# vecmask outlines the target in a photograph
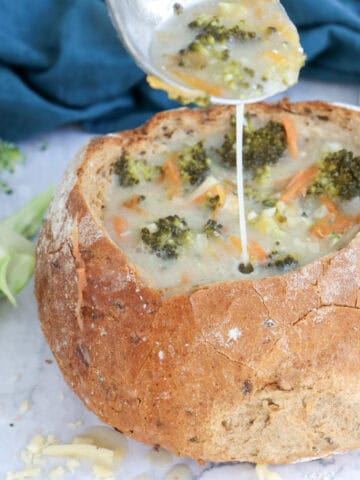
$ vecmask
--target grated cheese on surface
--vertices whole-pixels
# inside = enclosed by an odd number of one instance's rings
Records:
[[[16,472],[8,472],[6,478],[6,480],[20,480],[35,479],[40,478],[39,475],[41,474],[41,470],[38,468],[26,468],[26,469]]]
[[[257,464],[259,465],[256,465],[256,473],[259,479],[260,480],[282,480],[282,478],[277,472],[273,472],[268,469],[268,465],[261,464]]]

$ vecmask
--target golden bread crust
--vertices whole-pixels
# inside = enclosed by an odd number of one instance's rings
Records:
[[[147,285],[136,268],[111,239],[104,228],[101,215],[105,192],[110,182],[112,166],[124,148],[136,151],[146,148],[165,148],[168,137],[201,130],[206,135],[227,122],[232,112],[232,107],[215,107],[208,110],[178,110],[159,114],[143,127],[136,130],[94,139],[77,158],[68,171],[52,205],[49,217],[42,231],[37,249],[35,286],[42,328],[66,380],[87,406],[105,422],[138,440],[163,446],[179,455],[210,461],[247,461],[259,463],[288,463],[304,458],[311,458],[360,447],[360,308],[360,236],[356,237],[342,250],[285,275],[251,281],[236,281],[212,284],[181,294],[164,293]],[[316,118],[320,125],[328,121],[354,133],[360,131],[360,114],[319,102],[291,104],[287,100],[276,104],[258,104],[247,108],[262,116],[277,116],[285,112],[291,116]]]

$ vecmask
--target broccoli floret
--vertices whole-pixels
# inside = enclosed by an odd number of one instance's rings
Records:
[[[225,134],[224,141],[220,149],[217,150],[222,162],[226,167],[231,168],[236,167],[236,121],[233,115],[230,120],[230,131]]]
[[[200,31],[189,45],[179,51],[179,66],[185,66],[201,69],[205,67],[210,60],[216,59],[225,62],[230,59],[230,52],[226,44],[232,40],[246,41],[257,38],[256,32],[246,31],[238,25],[228,28],[221,24],[220,20],[217,16],[200,15],[187,26],[191,29]]]
[[[344,149],[333,153],[326,154],[319,164],[319,172],[315,179],[313,185],[309,188],[308,193],[316,195],[325,194],[331,197],[339,197],[344,200],[350,200],[355,197],[360,195],[360,156],[357,157],[351,152]]]
[[[255,130],[249,125],[245,127],[243,138],[243,156],[244,168],[255,173],[258,169],[268,165],[272,165],[278,162],[286,149],[287,145],[285,130],[282,124],[270,120],[264,127]]]
[[[155,177],[160,174],[162,168],[155,166],[149,165],[146,160],[142,159],[135,159],[131,157],[128,153],[124,152],[119,160],[115,164],[115,172],[119,177],[119,181],[120,185],[125,187],[132,186],[138,184],[143,181],[151,181]]]
[[[151,252],[164,259],[173,259],[178,258],[181,249],[190,243],[193,238],[193,233],[184,218],[181,218],[177,215],[176,215],[158,219],[152,227],[146,227],[141,230],[141,239],[150,250]]]
[[[200,15],[193,21],[188,25],[190,29],[200,29],[204,32],[212,37],[213,41],[221,43],[233,39],[243,41],[252,40],[257,38],[256,32],[251,31],[247,31],[240,27],[240,25],[236,25],[228,28],[221,24],[219,17],[215,16]]]
[[[292,255],[289,254],[281,256],[278,255],[278,252],[275,252],[270,256],[274,259],[266,265],[269,267],[273,267],[277,269],[277,270],[286,271],[292,269],[294,269],[298,267],[299,263],[296,257]]]
[[[251,263],[243,264],[245,263],[240,263],[238,267],[238,269],[241,273],[246,274],[250,274],[254,272],[254,268],[252,264]]]
[[[220,200],[220,195],[217,194],[213,195],[210,193],[208,193],[206,200],[206,207],[210,209],[211,210],[215,211],[219,206],[221,199]]]
[[[221,234],[221,230],[223,226],[212,219],[209,219],[206,223],[203,228],[203,231],[210,240],[210,238],[219,237]]]
[[[245,170],[250,170],[254,175],[258,175],[265,166],[277,163],[283,154],[287,146],[285,130],[282,124],[270,120],[264,127],[255,130],[250,124],[244,128],[243,139],[243,162]],[[231,118],[231,130],[225,136],[222,147],[218,150],[222,163],[228,167],[236,167],[236,132],[235,117]]]
[[[206,176],[210,168],[211,164],[211,159],[207,155],[206,151],[202,142],[198,142],[194,147],[186,146],[183,151],[178,160],[178,164],[183,182],[193,185],[197,184],[202,182]]]
[[[25,157],[20,151],[18,147],[11,143],[4,141],[0,139],[0,171],[6,171],[12,173],[15,171],[17,164],[23,163]],[[12,193],[12,190],[9,186],[4,180],[0,178],[0,187],[4,192],[8,194]]]

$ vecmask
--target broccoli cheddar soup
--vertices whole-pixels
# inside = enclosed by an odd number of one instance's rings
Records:
[[[175,4],[175,12],[172,18],[163,24],[155,34],[152,46],[152,55],[154,63],[170,78],[186,87],[196,89],[210,96],[225,99],[235,99],[242,100],[268,96],[284,90],[297,82],[300,68],[304,65],[305,57],[299,41],[298,33],[278,0],[243,0],[225,2],[211,1],[201,2],[190,8],[183,9],[180,4]],[[151,84],[156,87],[156,83],[152,80]],[[196,101],[201,104],[201,98]]]
[[[189,287],[220,281],[263,277],[286,273],[342,247],[357,233],[360,209],[360,146],[354,143],[354,134],[334,124],[325,117],[313,115],[293,115],[285,110],[277,115],[246,113],[243,137],[244,188],[250,264],[240,263],[243,246],[239,235],[234,115],[230,114],[212,128],[212,134],[202,135],[200,130],[176,130],[150,141],[148,150],[143,146],[135,153],[130,147],[116,160],[112,184],[109,188],[105,217],[106,227],[114,240],[134,264],[138,265],[143,276],[158,288]]]

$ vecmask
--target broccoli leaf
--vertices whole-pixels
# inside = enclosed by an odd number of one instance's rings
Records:
[[[41,226],[43,217],[47,209],[53,194],[53,188],[51,188],[33,198],[29,203],[13,214],[0,222],[0,298],[5,296],[13,305],[16,305],[15,295],[23,289],[33,274],[35,261],[35,244],[28,239],[33,237]]]

